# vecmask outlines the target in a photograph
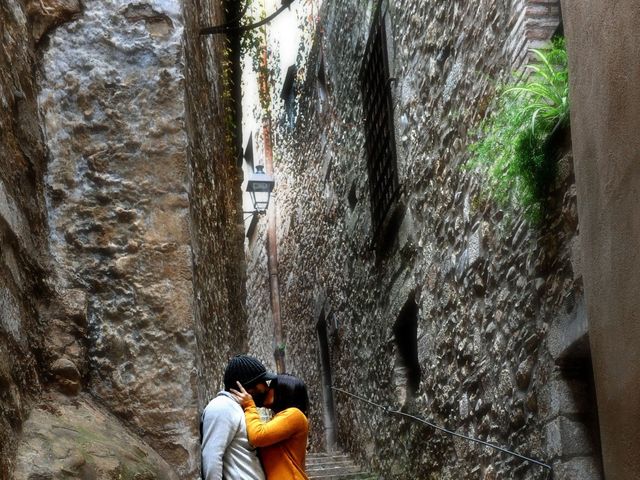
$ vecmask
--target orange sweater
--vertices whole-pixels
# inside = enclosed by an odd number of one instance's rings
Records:
[[[259,451],[259,455],[264,468],[267,480],[309,480],[304,470],[308,432],[308,422],[306,417],[298,408],[288,408],[278,413],[267,423],[263,423],[253,401],[244,408],[248,436],[249,440]]]

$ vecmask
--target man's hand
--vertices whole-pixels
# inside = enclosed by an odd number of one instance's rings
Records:
[[[239,388],[239,391],[231,388],[230,392],[239,403],[244,409],[249,403],[253,402],[252,396],[247,392],[239,381],[236,382]]]

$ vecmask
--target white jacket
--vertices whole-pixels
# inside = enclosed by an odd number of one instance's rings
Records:
[[[222,391],[207,405],[202,415],[202,463],[203,479],[208,480],[266,480],[255,448],[248,442],[244,412],[242,408],[229,392]]]

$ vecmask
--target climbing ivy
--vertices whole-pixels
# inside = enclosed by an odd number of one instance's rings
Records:
[[[222,104],[224,109],[226,145],[233,145],[233,134],[235,123],[233,104],[232,85],[233,82],[231,72],[231,50],[228,45],[228,41],[225,40],[225,45],[223,49],[222,67],[223,71],[222,80],[223,85],[222,92]]]
[[[548,140],[554,128],[567,125],[569,121],[568,75],[567,53],[564,38],[558,37],[545,49],[533,49],[536,60],[525,67],[531,74],[525,81],[515,82],[501,86],[492,109],[493,113],[482,121],[478,129],[478,141],[469,146],[472,155],[466,166],[479,169],[487,179],[487,195],[503,205],[510,204],[521,206],[530,220],[536,222],[540,221],[544,212],[546,197],[555,178],[556,164],[546,150]]]
[[[236,127],[235,111],[233,94],[234,84],[232,69],[232,57],[237,54],[241,60],[247,55],[252,59],[252,66],[257,72],[260,67],[262,50],[265,43],[263,28],[246,30],[239,34],[239,51],[233,51],[231,37],[225,36],[222,62],[222,79],[223,83],[222,100],[225,110],[226,143],[230,146],[234,144],[234,134]],[[226,0],[225,5],[225,12],[228,17],[235,17],[227,22],[241,26],[252,24],[259,20],[253,13],[254,0],[245,0],[240,6],[234,6],[232,14],[229,3],[235,0]],[[267,15],[262,7],[260,13],[261,19]]]
[[[266,27],[254,28],[243,32],[241,40],[241,57],[250,57],[252,68],[260,82],[264,81],[268,82],[273,76],[269,70],[269,63],[268,58],[265,58],[265,52],[267,45]],[[258,11],[251,8],[254,0],[247,0],[247,10],[243,18],[242,24],[251,24],[263,20],[267,15],[263,4]],[[259,96],[260,104],[265,114],[269,115],[271,102],[268,96],[268,88],[259,87]]]

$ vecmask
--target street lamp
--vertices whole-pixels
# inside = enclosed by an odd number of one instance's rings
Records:
[[[274,186],[274,180],[272,176],[265,173],[263,165],[257,165],[254,172],[248,176],[246,191],[249,192],[253,203],[254,211],[246,213],[257,215],[265,213],[268,207],[270,196]]]

